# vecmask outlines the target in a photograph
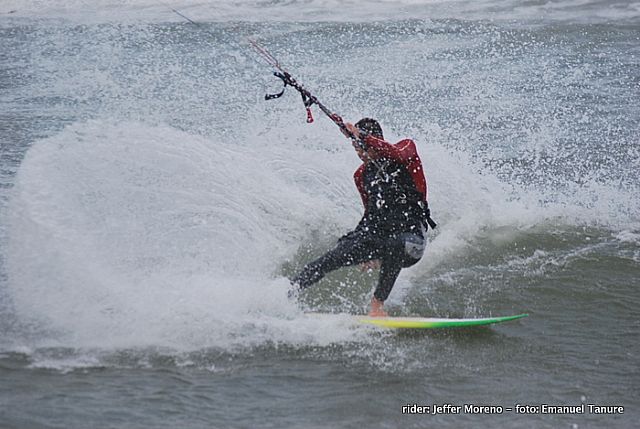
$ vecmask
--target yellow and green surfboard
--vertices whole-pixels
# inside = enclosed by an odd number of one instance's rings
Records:
[[[432,318],[410,317],[380,317],[356,316],[357,321],[364,324],[369,324],[387,328],[423,329],[444,328],[469,327],[486,325],[500,323],[518,319],[528,316],[528,314],[518,314],[518,315],[482,318]]]

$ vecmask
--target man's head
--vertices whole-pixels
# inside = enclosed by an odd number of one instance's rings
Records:
[[[367,135],[371,135],[380,139],[384,139],[383,132],[381,127],[379,123],[375,119],[369,118],[364,118],[360,120],[354,125],[358,128],[363,138]]]
[[[369,135],[382,139],[384,138],[380,124],[375,119],[369,118],[363,118],[356,123],[355,126],[358,130],[362,139]],[[358,142],[354,141],[353,145],[360,159],[364,162],[368,162],[368,160],[375,158],[375,154],[372,148],[367,151],[367,147],[361,146],[365,142],[361,140]]]

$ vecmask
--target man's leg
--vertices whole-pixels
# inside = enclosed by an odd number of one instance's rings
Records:
[[[393,255],[390,255],[383,258],[382,261],[377,288],[374,292],[374,297],[379,301],[384,302],[388,297],[402,268],[401,261]]]
[[[402,268],[413,265],[420,260],[406,254],[405,249],[405,241],[399,238],[392,238],[388,243],[381,257],[381,265],[378,283],[372,301],[372,308],[371,315],[382,316],[386,316],[386,312],[383,309],[383,304],[388,297]]]
[[[328,273],[339,268],[356,264],[373,259],[377,258],[378,255],[371,242],[365,238],[359,237],[341,238],[335,248],[328,252],[323,256],[306,265],[303,269],[291,282],[301,289],[305,289],[320,280]]]

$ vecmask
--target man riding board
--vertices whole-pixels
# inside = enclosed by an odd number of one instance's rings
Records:
[[[356,228],[339,239],[337,245],[323,256],[311,262],[292,280],[292,284],[299,289],[305,289],[320,280],[328,273],[341,267],[361,264],[363,269],[380,267],[378,283],[373,295],[369,315],[376,317],[387,317],[383,305],[388,297],[401,270],[417,263],[423,256],[426,244],[425,235],[427,228],[437,226],[431,218],[427,201],[428,191],[421,161],[417,153],[415,143],[408,138],[393,144],[384,141],[382,129],[376,120],[365,117],[355,124],[345,123],[343,133],[352,140],[354,148],[362,162],[354,174],[354,181],[363,201],[365,212]]]

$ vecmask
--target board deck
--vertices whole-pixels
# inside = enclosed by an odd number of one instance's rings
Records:
[[[444,318],[397,317],[380,317],[356,316],[357,321],[361,323],[374,325],[382,327],[391,328],[420,329],[446,328],[479,326],[505,322],[522,318],[528,316],[528,314],[519,314],[510,316],[481,318],[450,319]]]

